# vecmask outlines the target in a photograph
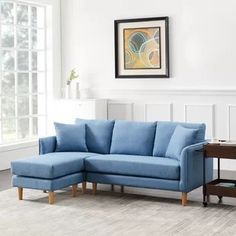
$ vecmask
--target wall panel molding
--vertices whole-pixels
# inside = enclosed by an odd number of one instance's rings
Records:
[[[227,134],[229,140],[236,140],[236,104],[229,104],[228,107],[228,117],[227,132],[228,136]]]
[[[215,104],[184,104],[184,121],[186,122],[190,122],[197,123],[202,122],[206,124],[206,137],[209,138],[215,138]]]
[[[109,102],[108,105],[108,119],[114,120],[112,119],[125,120],[133,120],[134,118],[134,105],[133,103],[125,102]]]
[[[168,95],[183,96],[236,96],[236,89],[183,89],[102,89],[90,88],[89,90],[89,94],[96,98],[99,97],[110,97],[108,98],[116,97],[118,98],[125,97],[146,96]]]
[[[173,121],[173,104],[171,103],[165,103],[167,104],[161,103],[145,103],[144,106],[144,120],[147,121],[157,121],[155,120],[164,121]]]

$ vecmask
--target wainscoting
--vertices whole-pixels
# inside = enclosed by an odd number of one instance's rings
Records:
[[[95,98],[109,98],[108,105],[108,119],[134,120],[137,121],[153,121],[155,120],[164,121],[204,122],[207,126],[206,133],[206,138],[209,139],[214,138],[236,140],[236,90],[134,90],[98,90],[94,89],[91,92]],[[236,169],[236,162],[228,160],[222,162],[222,168],[225,169],[232,170]]]
[[[12,145],[8,146],[2,146],[0,149],[0,171],[3,170],[9,169],[11,161],[18,159],[24,158],[30,156],[37,155],[38,153],[38,141],[34,141],[26,143]]]
[[[149,101],[143,102],[136,101],[130,102],[119,100],[110,100],[108,104],[108,119],[132,120],[139,121],[174,121],[197,122],[204,122],[207,127],[206,134],[207,138],[211,138],[215,137],[215,104],[183,104],[182,110],[175,109],[176,112],[183,112],[183,119],[174,119],[175,115],[174,113],[175,103],[169,103],[147,102]]]

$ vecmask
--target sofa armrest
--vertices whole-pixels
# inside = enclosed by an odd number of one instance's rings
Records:
[[[201,142],[203,143],[198,143],[184,148],[182,151],[180,158],[180,185],[179,187],[181,192],[188,192],[198,187],[202,186],[203,182],[203,152],[200,150],[202,149],[205,142]],[[206,179],[207,182],[211,181],[213,177],[213,159],[208,157],[205,161]]]
[[[56,148],[56,137],[54,136],[50,136],[48,137],[40,138],[39,141],[39,152],[40,156],[41,154],[45,154],[53,152],[55,152]]]

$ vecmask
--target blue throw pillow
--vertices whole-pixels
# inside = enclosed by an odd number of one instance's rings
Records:
[[[153,156],[162,157],[166,155],[167,148],[171,138],[175,130],[175,129],[178,125],[185,128],[198,130],[196,135],[195,138],[194,143],[203,142],[205,139],[205,124],[201,123],[193,123],[179,122],[163,121],[159,121],[157,122],[156,131],[153,152]]]
[[[115,121],[115,123],[113,131],[111,149],[110,153],[113,154],[121,154],[142,155],[150,156],[152,155],[154,139],[155,136],[156,122],[144,122],[124,121]]]
[[[183,149],[187,146],[194,144],[198,129],[193,129],[185,128],[179,125],[177,126],[176,126],[175,130],[170,140],[168,147],[167,146],[166,157],[168,157],[178,159],[180,158],[180,155]]]
[[[85,134],[86,135],[85,129],[85,125],[83,124],[74,125],[72,124],[68,124],[54,123],[55,128],[56,132],[56,138],[57,142],[56,151],[59,152],[72,151],[87,152],[88,150],[86,144]]]
[[[114,123],[114,121],[106,120],[93,120],[79,119],[79,118],[75,120],[76,124],[85,124],[86,128],[86,142],[89,153],[90,152],[105,154],[109,154],[110,150],[112,135]]]

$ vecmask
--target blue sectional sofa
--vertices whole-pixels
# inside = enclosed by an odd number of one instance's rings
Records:
[[[49,192],[49,203],[54,203],[54,191],[68,186],[72,185],[72,195],[76,195],[77,184],[82,183],[82,191],[85,192],[87,182],[93,183],[93,192],[96,193],[97,183],[110,184],[177,191],[182,193],[182,205],[186,205],[187,201],[187,193],[196,188],[202,185],[203,167],[203,159],[201,149],[205,141],[205,125],[175,122],[145,122],[123,121],[88,120],[77,119],[75,125],[55,124],[56,132],[56,136],[41,138],[39,141],[39,154],[38,156],[15,161],[11,162],[12,175],[12,183],[14,187],[18,187],[19,199],[23,199],[23,188],[44,190]],[[213,167],[212,159],[208,159],[206,163],[207,175],[206,177],[209,182],[212,179]]]

